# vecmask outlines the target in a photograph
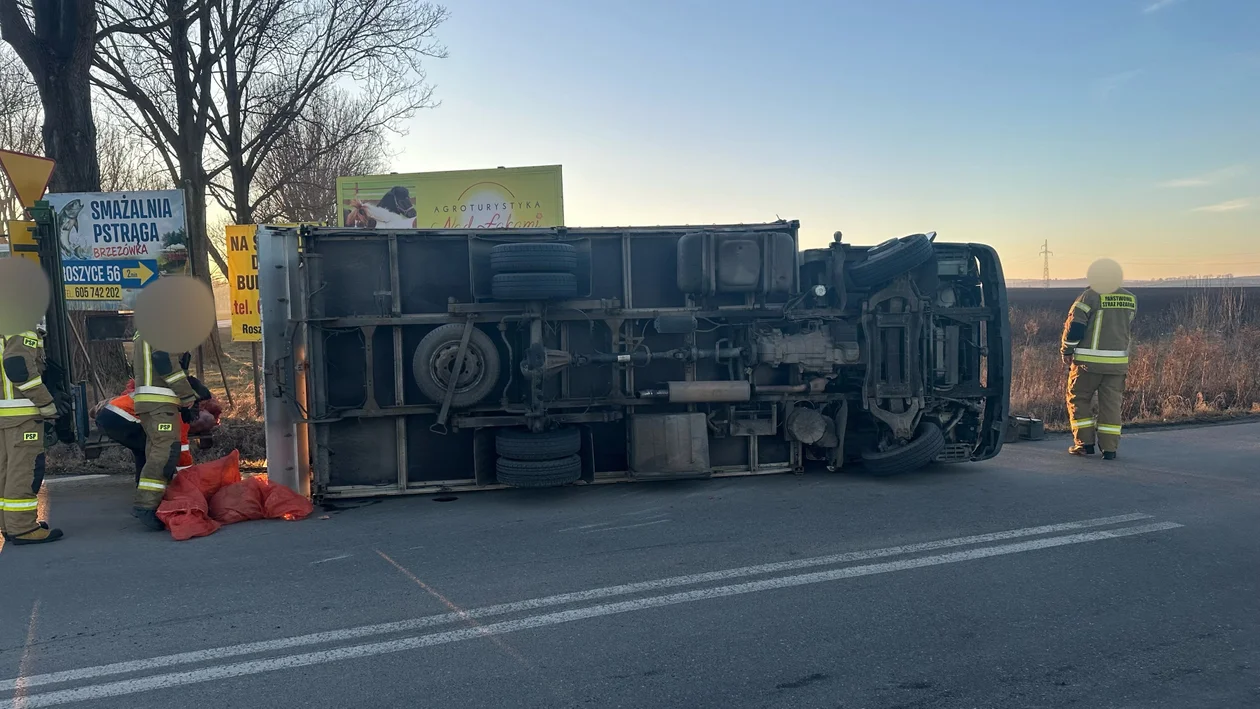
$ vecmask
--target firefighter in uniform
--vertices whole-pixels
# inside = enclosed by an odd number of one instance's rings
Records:
[[[176,471],[181,455],[181,409],[195,404],[196,396],[185,372],[168,352],[154,349],[137,331],[134,338],[133,360],[134,410],[145,435],[145,461],[140,474],[133,502],[133,514],[152,530],[162,530],[164,526],[155,514],[164,495],[167,485]]]
[[[1128,368],[1132,323],[1136,313],[1136,297],[1121,287],[1103,295],[1090,288],[1083,292],[1074,302],[1064,327],[1061,350],[1064,362],[1070,365],[1067,395],[1067,407],[1075,444],[1068,451],[1075,455],[1093,455],[1096,442],[1107,460],[1115,459],[1121,434],[1122,405]],[[1091,404],[1095,392],[1098,396],[1097,411]]]
[[[8,337],[0,336],[3,355],[0,359],[0,512],[0,531],[7,542],[19,545],[52,542],[64,537],[60,529],[53,529],[37,519],[38,507],[37,495],[44,476],[44,450],[45,422],[58,418],[54,398],[42,380],[45,363],[42,339],[36,331],[27,331]]]
[[[133,378],[128,384],[124,391],[109,401],[95,416],[97,427],[112,440],[130,450],[134,456],[137,485],[146,461],[146,438],[140,419],[136,416],[134,394],[135,382]],[[190,424],[195,418],[196,412],[186,408],[187,415],[180,416],[180,458],[176,467],[177,473],[193,465],[189,442]],[[211,399],[212,395],[196,377],[189,375],[188,380],[196,395],[199,402]],[[186,374],[190,363],[189,352],[180,356],[180,367]]]

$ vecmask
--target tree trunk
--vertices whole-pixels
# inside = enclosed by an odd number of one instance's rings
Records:
[[[101,190],[101,178],[96,147],[96,128],[92,112],[88,68],[75,65],[52,67],[45,80],[39,86],[44,115],[43,137],[46,156],[57,161],[49,185],[49,192],[92,192]]]

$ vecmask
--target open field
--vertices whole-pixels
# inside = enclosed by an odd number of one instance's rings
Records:
[[[1158,422],[1233,416],[1260,413],[1260,309],[1260,289],[1157,289],[1134,289],[1139,308],[1124,411],[1126,422]],[[1010,290],[1013,361],[1012,412],[1042,418],[1050,426],[1061,429],[1067,423],[1064,398],[1066,373],[1057,353],[1066,312],[1079,291],[1072,289],[1014,289]]]
[[[1131,288],[1138,298],[1141,315],[1144,320],[1154,313],[1162,313],[1202,299],[1206,295],[1227,293],[1240,298],[1247,303],[1260,304],[1260,287],[1199,289],[1185,288],[1155,287],[1157,288]],[[1067,309],[1083,289],[1077,288],[1009,288],[1008,297],[1011,306],[1030,309],[1049,308],[1066,313]]]

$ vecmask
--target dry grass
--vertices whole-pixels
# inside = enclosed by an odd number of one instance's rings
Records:
[[[1243,291],[1219,289],[1201,291],[1161,312],[1139,312],[1124,405],[1124,421],[1137,423],[1182,421],[1199,418],[1219,418],[1260,413],[1260,312],[1249,310]],[[1065,403],[1066,371],[1058,357],[1058,344],[1066,312],[1014,307],[1010,314],[1013,336],[1012,412],[1042,418],[1050,428],[1064,429],[1067,422]]]

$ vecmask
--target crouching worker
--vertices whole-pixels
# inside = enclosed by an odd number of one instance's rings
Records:
[[[43,482],[45,458],[44,453],[45,422],[57,419],[56,403],[42,379],[45,363],[42,339],[34,330],[0,338],[3,355],[0,359],[0,519],[0,532],[8,543],[19,545],[53,542],[63,537],[63,533],[38,520],[38,492]]]
[[[181,427],[184,410],[194,406],[197,398],[185,371],[177,366],[170,353],[155,349],[136,332],[133,351],[134,411],[145,438],[144,457],[133,501],[133,515],[152,530],[160,531],[165,528],[155,514],[169,482],[175,473],[181,458]]]
[[[109,401],[95,416],[97,427],[110,439],[131,451],[135,461],[135,477],[137,485],[146,460],[146,439],[143,428],[135,411],[134,391],[135,379],[129,381],[123,392]],[[195,420],[195,412],[191,409],[181,410],[180,435],[180,458],[176,467],[176,473],[194,465],[189,446],[190,424]],[[188,380],[197,397],[198,403],[211,400],[213,396],[209,391],[196,377],[189,375]],[[185,352],[180,359],[181,370],[187,373],[191,355]]]

